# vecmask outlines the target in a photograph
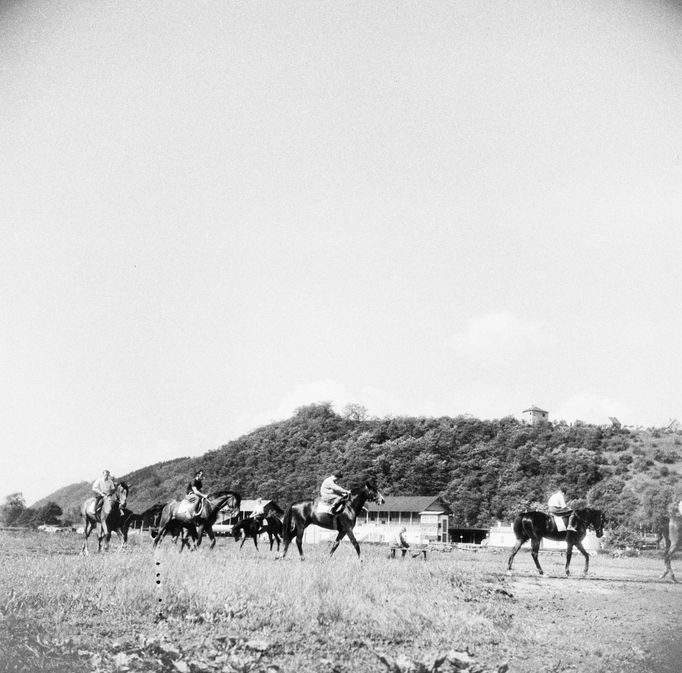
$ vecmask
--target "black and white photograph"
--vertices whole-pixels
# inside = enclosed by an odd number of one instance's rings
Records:
[[[677,0],[396,0],[0,0],[0,673],[679,673],[682,666],[682,158],[682,3]]]

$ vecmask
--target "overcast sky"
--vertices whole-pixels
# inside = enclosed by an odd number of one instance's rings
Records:
[[[550,411],[550,419],[660,426],[682,416],[682,314],[679,303],[682,275],[682,11],[673,3],[654,2],[174,2],[59,2],[36,0],[0,4],[0,305],[0,497],[22,490],[29,503],[72,481],[94,480],[105,466],[118,475],[153,462],[206,452],[262,424],[288,417],[296,407],[319,401],[363,403],[372,415],[518,415],[532,403]]]

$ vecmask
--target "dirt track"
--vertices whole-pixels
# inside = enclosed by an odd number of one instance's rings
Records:
[[[518,608],[524,615],[535,614],[538,631],[544,634],[545,647],[535,647],[526,653],[517,651],[510,654],[510,669],[529,671],[593,671],[633,673],[637,672],[678,673],[682,670],[682,640],[678,637],[682,615],[682,585],[659,579],[663,566],[658,558],[617,560],[606,557],[593,558],[589,576],[566,577],[562,575],[563,557],[545,558],[540,559],[546,572],[545,576],[536,575],[527,558],[521,569],[514,574],[510,586]],[[582,571],[582,558],[574,567],[574,571]]]

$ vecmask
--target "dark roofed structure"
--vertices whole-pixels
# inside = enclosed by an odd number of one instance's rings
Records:
[[[427,511],[435,513],[442,512],[446,512],[448,508],[440,500],[437,496],[385,496],[385,503],[380,506],[373,502],[366,503],[365,508],[370,512],[381,512],[385,511],[394,512],[409,512],[418,514]]]

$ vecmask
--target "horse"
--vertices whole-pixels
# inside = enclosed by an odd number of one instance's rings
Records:
[[[544,574],[539,562],[538,553],[542,538],[561,541],[565,540],[567,544],[565,572],[568,577],[570,563],[574,545],[582,553],[585,559],[585,564],[583,574],[587,574],[589,566],[589,555],[582,543],[590,526],[595,530],[598,538],[602,538],[605,517],[602,511],[590,508],[576,509],[575,523],[576,531],[559,531],[552,515],[537,511],[526,512],[518,515],[514,521],[513,528],[517,541],[508,560],[508,573],[511,574],[513,559],[523,544],[530,539],[531,543],[531,554],[540,576]]]
[[[257,536],[264,532],[268,535],[270,546],[270,551],[272,551],[275,540],[277,544],[277,551],[279,552],[282,533],[282,520],[275,513],[264,516],[262,523],[251,517],[244,519],[233,526],[232,533],[236,543],[241,540],[240,551],[249,536],[258,550]]]
[[[290,504],[285,513],[282,525],[282,531],[284,547],[281,559],[285,558],[290,545],[295,535],[296,543],[301,561],[305,558],[303,553],[302,544],[303,533],[306,527],[312,524],[331,530],[337,530],[338,534],[330,550],[330,557],[334,554],[341,540],[347,536],[355,548],[358,558],[360,558],[360,547],[353,533],[357,518],[367,501],[371,500],[380,505],[386,501],[372,481],[368,481],[361,486],[352,490],[339,513],[333,515],[328,511],[318,511],[319,498],[315,500],[305,500]]]
[[[678,583],[671,566],[672,555],[679,549],[682,542],[682,516],[675,513],[671,513],[668,523],[667,531],[663,529],[663,536],[665,537],[666,545],[663,558],[664,559],[665,569],[661,577],[662,580],[669,574],[673,582]]]
[[[127,484],[122,481],[115,486],[115,490],[112,495],[104,497],[101,509],[96,511],[97,497],[91,497],[84,502],[81,508],[81,513],[85,521],[84,530],[84,539],[81,554],[89,554],[88,545],[88,538],[93,529],[97,526],[98,552],[102,551],[102,543],[103,539],[108,550],[112,531],[116,532],[121,542],[119,549],[123,548],[127,543],[127,536],[132,514],[129,510],[125,510],[129,488]]]
[[[242,497],[234,491],[221,491],[202,500],[199,510],[195,515],[193,508],[188,508],[186,500],[181,501],[173,500],[164,506],[159,523],[159,529],[152,546],[155,550],[166,534],[176,535],[179,527],[182,531],[180,553],[185,546],[193,550],[200,545],[204,532],[208,535],[211,541],[210,550],[215,546],[216,540],[212,527],[216,520],[219,513],[224,507],[229,507],[234,513],[238,512]],[[192,539],[191,548],[189,540],[190,535]]]

